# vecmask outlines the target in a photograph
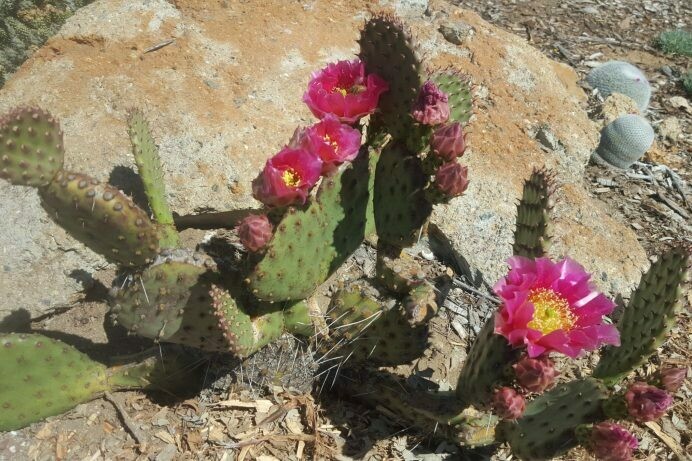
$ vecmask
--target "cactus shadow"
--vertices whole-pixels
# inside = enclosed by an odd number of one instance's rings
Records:
[[[22,333],[29,332],[31,328],[31,316],[28,310],[21,308],[20,309],[14,310],[0,320],[0,333],[10,333],[17,332]]]
[[[381,440],[397,435],[406,434],[410,436],[408,450],[411,454],[424,456],[441,450],[452,455],[451,459],[467,461],[490,461],[499,445],[492,445],[472,448],[461,446],[444,438],[444,429],[432,423],[428,431],[414,427],[395,413],[388,410],[381,412],[375,409],[375,405],[384,404],[387,399],[366,384],[375,375],[377,381],[392,382],[401,382],[401,377],[386,370],[350,370],[346,369],[333,382],[330,376],[325,387],[329,386],[328,394],[320,397],[320,408],[336,427],[348,427],[350,431],[341,453],[354,459],[363,459],[370,450]],[[433,390],[438,386],[428,379],[425,371],[412,374],[406,379],[405,384],[392,384],[398,387],[396,391],[402,395]],[[450,393],[435,399],[422,399],[415,405],[434,414],[442,408],[447,412],[457,409],[460,413],[464,406]],[[426,400],[431,402],[430,407],[426,406]]]
[[[143,183],[141,177],[132,168],[124,166],[117,166],[110,172],[108,183],[116,187],[132,198],[133,202],[141,208],[148,214],[151,215],[151,211],[148,199],[145,192]]]

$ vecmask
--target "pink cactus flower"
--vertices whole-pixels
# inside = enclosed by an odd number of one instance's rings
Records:
[[[250,215],[244,218],[237,227],[237,230],[240,241],[247,250],[252,252],[256,252],[264,248],[272,237],[273,227],[266,215]]]
[[[304,204],[310,188],[315,184],[320,177],[322,162],[316,155],[304,149],[286,147],[267,161],[263,171],[252,183],[254,197],[268,206],[285,206],[296,203]]]
[[[388,90],[389,86],[382,78],[375,74],[365,75],[365,66],[360,60],[356,59],[350,61],[341,61],[329,64],[326,68],[312,74],[312,78],[302,99],[316,117],[322,119],[327,114],[333,114],[345,123],[353,124],[361,118],[374,112],[377,107],[379,98],[382,93]]]
[[[665,389],[669,392],[673,393],[677,392],[684,382],[686,378],[687,374],[687,368],[668,367],[659,371],[661,383],[664,389]]]
[[[502,335],[515,347],[526,346],[529,357],[537,357],[547,352],[556,351],[575,359],[582,351],[597,349],[602,344],[619,345],[619,333],[613,325],[604,323],[604,317],[614,309],[615,304],[601,293],[589,282],[590,276],[581,265],[569,258],[555,263],[547,258],[532,259],[516,256],[508,259],[510,269],[509,274],[494,286],[494,290],[504,303],[495,318],[495,332]]]
[[[632,452],[638,448],[638,442],[635,436],[618,424],[603,422],[594,425],[591,431],[590,438],[588,442],[589,446],[597,458],[604,461],[630,461],[632,458]]]
[[[323,161],[323,173],[333,170],[338,165],[344,162],[353,160],[358,154],[361,143],[361,135],[360,131],[340,122],[338,118],[332,114],[327,114],[323,119],[306,130],[305,139],[305,145]]]
[[[525,357],[513,366],[516,375],[517,381],[522,387],[531,392],[537,393],[541,393],[553,385],[558,374],[554,366],[554,362],[547,357],[532,358]]]
[[[492,399],[492,405],[499,418],[510,420],[514,420],[520,418],[525,409],[525,398],[515,390],[509,387],[502,387],[494,391]]]
[[[653,421],[664,415],[673,403],[672,396],[665,391],[654,386],[641,382],[634,382],[628,389],[624,396],[627,403],[629,415],[638,422],[644,422]]]
[[[424,83],[419,92],[417,100],[412,109],[412,115],[415,120],[422,124],[433,126],[444,123],[449,119],[450,114],[450,110],[448,102],[448,95],[440,90],[434,82],[429,80]]]
[[[458,121],[453,123],[444,125],[436,129],[431,140],[431,146],[435,155],[446,161],[452,161],[463,155],[466,147],[465,139],[465,135],[462,130],[461,125]]]
[[[439,167],[435,175],[435,184],[438,190],[446,196],[450,198],[462,195],[467,188],[469,183],[467,176],[468,175],[468,171],[467,167],[461,165],[455,161],[451,161]]]

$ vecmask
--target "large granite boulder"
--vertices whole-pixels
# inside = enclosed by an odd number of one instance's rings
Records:
[[[249,183],[266,159],[289,139],[296,125],[312,123],[313,118],[300,99],[311,73],[328,62],[354,56],[359,27],[377,2],[358,0],[346,2],[288,2],[281,0],[235,2],[99,0],[80,10],[0,90],[0,113],[20,104],[37,104],[60,118],[64,131],[68,165],[126,188],[131,184],[133,163],[125,123],[128,108],[139,107],[147,114],[161,150],[172,208],[179,213],[257,206],[250,194]],[[433,65],[458,67],[473,78],[478,109],[469,129],[470,148],[463,161],[469,165],[472,182],[465,196],[435,210],[433,221],[447,234],[475,277],[482,275],[489,284],[502,275],[510,249],[516,199],[533,166],[546,165],[556,170],[562,186],[556,212],[554,255],[568,253],[595,272],[602,289],[626,292],[637,279],[647,259],[634,234],[586,191],[582,179],[585,165],[598,140],[597,129],[584,112],[585,97],[571,68],[551,61],[520,38],[492,26],[473,14],[440,1],[380,1],[378,7],[392,8],[408,22]],[[45,216],[34,191],[4,184],[0,182],[0,271],[0,320],[20,308],[35,316],[72,302],[85,285],[112,273],[112,267],[68,236]],[[171,40],[171,44],[152,51],[152,47]]]

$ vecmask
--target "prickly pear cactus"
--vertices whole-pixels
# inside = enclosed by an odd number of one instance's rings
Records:
[[[621,169],[627,169],[635,162],[640,159],[651,146],[654,139],[654,132],[652,127],[644,118],[637,115],[627,114],[618,118],[603,128],[598,148],[593,155],[595,159]]]
[[[375,165],[379,156],[378,148],[363,149],[355,161],[335,174],[324,178],[316,197],[305,210],[291,208],[276,228],[273,238],[268,244],[263,258],[248,277],[249,288],[253,295],[262,300],[271,301],[298,300],[310,296],[316,287],[329,277],[361,243],[366,235],[367,222],[372,220],[370,204],[375,176]]]
[[[546,254],[550,243],[549,216],[553,206],[551,196],[554,191],[554,176],[544,170],[534,170],[529,179],[525,181],[522,196],[517,208],[517,217],[514,235],[513,255],[535,258],[541,257]]]
[[[638,287],[634,292],[617,326],[620,333],[621,346],[617,347],[608,347],[603,352],[593,376],[611,382],[615,382],[641,364],[661,345],[667,332],[675,321],[676,310],[680,302],[680,294],[687,276],[690,260],[690,247],[677,247],[663,254],[642,276]]]
[[[141,266],[153,260],[159,248],[159,234],[156,226],[142,209],[135,205],[130,198],[116,188],[98,181],[84,174],[64,171],[60,171],[48,186],[39,190],[43,207],[49,212],[50,217],[77,239],[109,260],[127,266]]]
[[[455,70],[450,69],[434,72],[430,77],[436,84],[440,90],[448,95],[448,102],[450,109],[450,113],[449,122],[459,122],[463,125],[467,123],[473,114],[473,98],[471,85],[467,77]]]
[[[389,83],[389,90],[380,97],[378,112],[371,117],[371,128],[375,131],[386,131],[397,139],[404,139],[413,131],[414,121],[408,115],[416,99],[422,82],[421,73],[421,62],[414,39],[404,25],[396,18],[385,15],[378,15],[369,20],[363,28],[358,42],[360,46],[359,58],[365,63],[367,73],[375,73]]]
[[[355,363],[367,362],[377,366],[392,366],[410,362],[421,355],[427,344],[428,332],[428,324],[411,316],[405,307],[393,300],[386,302],[377,300],[368,293],[373,288],[365,286],[356,286],[337,292],[326,315],[333,342],[323,347],[331,351],[330,356],[341,356],[344,361]]]
[[[19,107],[0,118],[0,178],[8,180],[11,184],[40,187],[47,186],[62,168],[64,159],[63,134],[57,121],[49,114],[37,108],[29,107]]]
[[[177,247],[179,242],[178,234],[175,228],[173,217],[166,198],[163,169],[156,145],[151,135],[148,124],[142,113],[138,111],[131,111],[128,121],[129,127],[129,133],[136,165],[145,190],[152,213],[159,226],[161,236],[160,243],[162,247],[171,248]]]
[[[375,225],[378,237],[384,243],[397,247],[404,247],[413,244],[419,236],[422,227],[432,212],[432,204],[427,200],[424,189],[429,181],[423,170],[421,160],[411,151],[402,144],[395,143],[388,146],[384,149],[377,164],[374,188],[374,205]]]
[[[514,362],[518,356],[520,350],[512,349],[506,339],[500,335],[494,333],[495,320],[492,316],[486,322],[475,340],[460,374],[456,390],[457,398],[468,405],[484,405],[488,403],[496,386],[506,380],[511,371],[510,364]]]
[[[575,432],[578,425],[591,423],[602,419],[601,405],[608,396],[604,386],[596,380],[586,378],[560,385],[540,396],[528,404],[522,417],[516,421],[504,421],[499,424],[496,432],[499,441],[505,441],[509,444],[514,455],[526,461],[550,460],[578,444]]]
[[[637,104],[641,112],[645,111],[648,106],[651,93],[651,89],[648,80],[641,70],[629,63],[620,61],[610,61],[593,69],[587,77],[587,81],[593,88],[597,88],[604,98],[613,93],[621,93],[633,99]]]

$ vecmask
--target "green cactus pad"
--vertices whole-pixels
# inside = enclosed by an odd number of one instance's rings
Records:
[[[172,248],[178,246],[179,237],[174,225],[173,216],[168,205],[166,198],[163,170],[156,145],[151,135],[148,124],[140,111],[132,111],[129,116],[128,123],[134,158],[154,217],[161,228],[161,247]]]
[[[48,187],[39,190],[43,205],[52,219],[70,233],[73,237],[111,261],[127,266],[141,266],[153,260],[159,248],[159,237],[157,228],[149,219],[145,212],[135,205],[130,198],[114,187],[100,182],[84,174],[60,171]]]
[[[348,399],[355,399],[371,407],[384,408],[401,419],[406,427],[414,427],[426,436],[444,440],[466,447],[482,446],[496,443],[495,436],[495,427],[498,421],[494,415],[480,412],[472,408],[465,408],[455,401],[453,396],[443,393],[435,393],[411,388],[402,377],[364,367],[358,370],[349,370],[343,378],[334,381],[334,386],[337,392]]]
[[[690,259],[690,247],[678,247],[670,250],[660,257],[641,278],[639,285],[633,293],[627,306],[617,325],[620,335],[621,345],[617,347],[608,346],[602,353],[600,361],[592,375],[610,382],[616,382],[644,362],[663,342],[666,334],[675,321],[676,309],[679,305],[682,286],[685,281]]]
[[[368,151],[364,148],[354,162],[341,168],[336,174],[325,177],[314,200],[305,210],[290,209],[277,227],[273,237],[267,247],[263,258],[256,266],[248,278],[250,290],[257,298],[268,301],[296,300],[309,297],[318,285],[325,281],[361,243],[365,236],[373,188],[375,164],[379,155],[373,148]]]
[[[0,368],[5,374],[0,384],[0,431],[14,430],[68,410],[79,404],[101,396],[104,392],[125,389],[162,389],[170,392],[187,389],[195,389],[201,362],[196,355],[183,351],[157,348],[128,357],[126,361],[120,360],[118,365],[108,368],[67,344],[40,334],[1,334],[0,339]]]
[[[312,326],[307,306],[303,301],[287,305],[285,309],[276,310],[276,306],[272,306],[268,303],[257,303],[252,310],[244,306],[247,302],[241,303],[239,299],[232,297],[229,291],[214,285],[210,291],[213,301],[213,306],[220,330],[228,345],[228,351],[241,358],[247,357],[272,341],[276,340],[286,331],[297,332],[312,332],[312,328],[307,329],[306,326]]]
[[[506,381],[509,370],[509,365],[514,362],[519,353],[519,349],[513,349],[504,337],[494,333],[495,318],[491,316],[482,328],[473,344],[459,377],[456,391],[458,399],[468,405],[474,405],[483,406],[489,402],[494,388]]]
[[[62,413],[83,402],[90,400],[108,388],[106,380],[106,366],[92,360],[72,347],[59,341],[35,334],[0,334],[0,367],[3,371],[3,378],[0,383],[0,431],[17,429],[50,416]]]
[[[354,363],[366,362],[377,366],[392,366],[410,362],[421,355],[427,344],[428,334],[428,326],[426,322],[416,323],[408,314],[402,305],[392,300],[386,304],[373,298],[360,287],[356,286],[338,292],[333,298],[327,314],[327,321],[330,328],[330,335],[333,342],[323,347],[331,350],[330,355],[341,356],[344,361]]]
[[[514,455],[526,461],[550,460],[578,444],[575,431],[579,425],[597,421],[603,417],[601,409],[602,402],[607,398],[607,392],[602,384],[592,379],[583,379],[560,385],[540,396],[528,404],[522,418],[516,421],[504,421],[499,424],[496,432],[499,440],[507,441]]]
[[[63,134],[57,121],[49,114],[37,108],[21,107],[13,110],[6,115],[0,118],[0,178],[8,180],[11,184],[42,187],[48,185],[54,177],[62,168],[64,159]]]
[[[203,350],[216,346],[216,350],[227,350],[226,343],[216,327],[216,321],[211,312],[212,300],[208,293],[214,265],[212,261],[200,254],[188,254],[181,250],[173,252],[165,252],[149,267],[139,274],[128,276],[124,284],[119,280],[115,280],[112,312],[117,322],[125,327],[132,333],[149,338],[163,341],[178,342],[170,340],[175,336],[179,339],[181,335],[195,337],[194,344],[184,344],[199,346],[204,344]],[[207,330],[211,325],[212,331]]]
[[[448,95],[449,99],[448,101],[450,109],[449,123],[456,122],[460,122],[463,126],[467,123],[473,114],[473,99],[471,87],[468,78],[464,76],[457,71],[450,69],[433,73],[430,78],[438,87],[442,91]]]
[[[414,41],[406,28],[399,19],[384,14],[372,18],[364,26],[359,40],[360,50],[359,57],[365,63],[366,73],[375,73],[384,79],[389,85],[389,90],[381,95],[378,106],[380,110],[371,117],[371,128],[377,131],[386,131],[397,139],[405,139],[414,127],[414,119],[409,115],[421,85],[421,63]]]
[[[545,256],[550,244],[550,226],[549,215],[553,206],[551,196],[554,191],[554,175],[542,169],[533,171],[529,179],[525,181],[522,196],[517,208],[516,228],[514,234],[513,255],[536,258]]]
[[[377,164],[374,189],[374,205],[375,223],[378,236],[382,242],[397,247],[409,246],[417,241],[422,227],[429,217],[432,211],[432,205],[426,198],[424,189],[428,181],[428,177],[424,172],[420,159],[403,145],[395,143],[387,146],[383,151]]]

